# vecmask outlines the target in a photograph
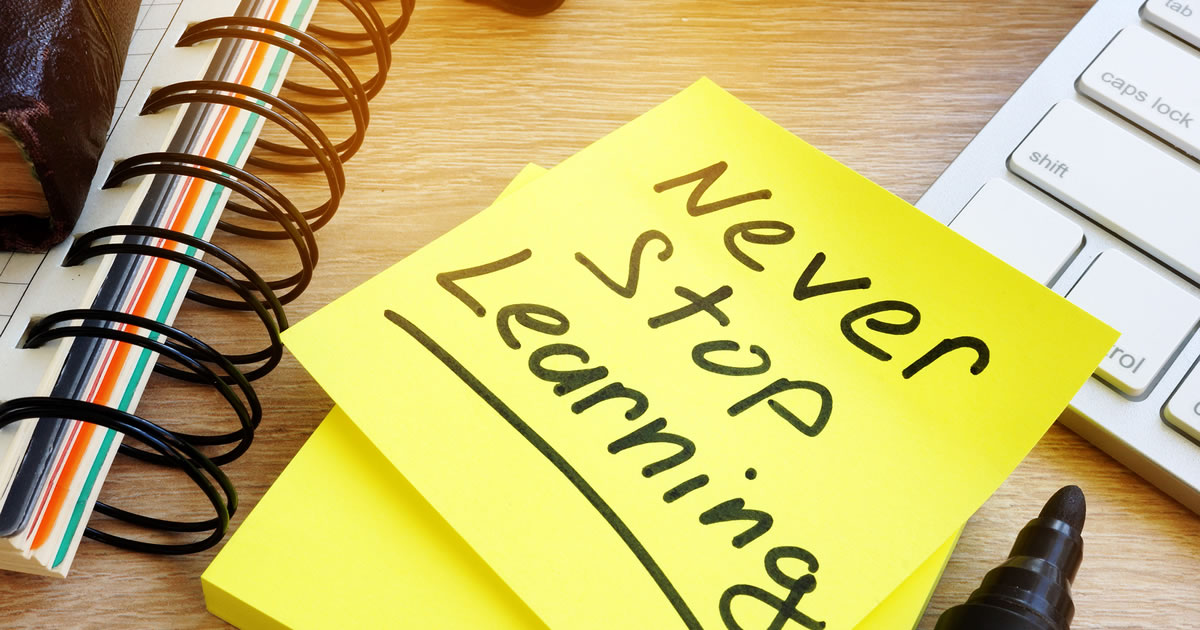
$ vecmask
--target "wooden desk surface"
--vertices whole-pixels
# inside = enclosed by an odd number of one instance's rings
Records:
[[[371,130],[363,150],[347,166],[348,191],[337,219],[318,234],[322,256],[315,282],[289,313],[297,321],[486,206],[526,161],[552,166],[706,74],[775,121],[908,200],[913,202],[1089,6],[1087,0],[978,2],[934,0],[813,1],[787,0],[567,0],[562,10],[542,19],[523,19],[459,0],[420,0],[409,32],[398,42],[388,84],[372,104]],[[1200,628],[1200,519],[1068,430],[1056,425],[996,494],[970,520],[920,628],[931,628],[940,611],[965,599],[986,570],[1002,560],[1019,528],[1059,486],[1072,482],[1085,488],[1089,505],[1084,563],[1075,586],[1076,628]],[[198,577],[215,552],[177,558],[143,557],[84,541],[68,581],[0,573],[0,627],[86,627],[211,628],[225,625],[205,612]],[[320,389],[290,357],[259,389],[269,411],[249,456],[228,468],[243,500],[237,525],[332,405]],[[143,467],[119,465],[103,496],[122,505],[167,506],[174,512],[203,509],[182,479],[161,483]],[[205,393],[157,381],[140,409],[150,418],[189,418],[191,423],[226,422]],[[254,343],[253,326],[190,305],[179,321],[184,328],[231,345]],[[226,240],[258,266],[288,268],[287,246]],[[315,197],[321,183],[285,180],[288,194]],[[332,1],[320,13],[340,22]],[[398,11],[394,0],[379,5],[388,14]]]

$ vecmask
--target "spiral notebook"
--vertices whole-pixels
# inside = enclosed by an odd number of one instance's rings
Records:
[[[341,2],[362,27],[362,32],[342,32],[309,25],[317,0],[143,0],[125,69],[109,139],[74,236],[45,255],[0,253],[0,568],[65,577],[83,535],[121,547],[170,555],[202,550],[220,541],[236,506],[236,493],[218,467],[243,454],[262,415],[250,381],[268,373],[280,359],[279,332],[288,325],[282,306],[305,289],[318,256],[312,232],[332,217],[346,182],[340,166],[361,146],[368,118],[366,103],[382,86],[390,60],[390,44],[405,30],[413,0],[395,2],[401,17],[386,25],[371,2]],[[152,463],[182,468],[212,503],[216,516],[202,521],[166,521],[95,504],[101,485],[118,451]],[[181,380],[211,384],[231,406],[233,431],[203,435],[170,432],[133,414],[151,373],[156,369]],[[248,321],[260,321],[267,337],[264,349],[242,354],[223,353],[169,326],[186,298],[214,307],[250,311]],[[302,269],[287,278],[264,280],[231,254],[208,243],[218,228],[244,237],[289,240]],[[265,179],[243,170],[249,164],[264,171],[312,172],[329,183],[330,199],[313,209],[299,210]],[[181,533],[191,539],[168,543],[114,535],[85,527],[94,507],[106,515],[141,528]],[[294,58],[315,66],[333,87],[300,85],[283,80]],[[316,122],[326,115],[352,117],[355,131],[341,142],[331,141]],[[379,74],[361,81],[342,57],[373,53]],[[266,124],[281,126],[300,146],[258,140]],[[162,354],[174,359],[172,366],[156,364]],[[234,189],[243,201],[229,202]]]

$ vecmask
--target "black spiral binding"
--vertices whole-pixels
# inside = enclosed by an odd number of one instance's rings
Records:
[[[265,330],[265,347],[250,352],[224,353],[176,328],[145,318],[100,308],[64,311],[41,318],[28,331],[24,347],[35,347],[61,338],[91,338],[125,343],[150,350],[161,358],[154,370],[169,377],[212,386],[233,411],[234,427],[222,433],[196,434],[171,431],[150,420],[99,404],[57,397],[29,397],[0,403],[0,427],[25,419],[64,418],[92,423],[123,433],[146,448],[123,443],[119,452],[152,464],[182,469],[211,503],[217,515],[200,521],[175,521],[146,516],[97,502],[97,512],[143,529],[178,534],[209,533],[202,539],[172,544],[149,542],[86,528],[85,536],[122,548],[157,554],[186,554],[210,548],[221,540],[237,507],[237,494],[221,468],[247,451],[262,417],[262,407],[250,382],[268,374],[282,359],[281,332],[289,326],[283,307],[307,288],[319,257],[314,233],[333,217],[346,186],[343,164],[361,148],[369,121],[368,101],[382,89],[392,60],[390,47],[407,28],[416,0],[400,0],[401,16],[388,25],[370,0],[337,0],[360,24],[362,32],[344,32],[311,25],[306,32],[263,19],[243,16],[221,17],[188,26],[177,46],[222,39],[252,40],[284,49],[318,70],[333,87],[318,87],[285,80],[281,97],[235,83],[209,80],[184,81],[157,89],[147,98],[142,115],[185,104],[222,105],[257,114],[294,138],[298,146],[260,139],[247,165],[283,172],[323,172],[329,188],[328,200],[303,211],[271,184],[245,170],[211,158],[178,152],[147,153],[122,160],[114,166],[104,185],[112,188],[137,177],[165,175],[204,180],[230,189],[253,205],[229,202],[218,229],[238,236],[292,242],[300,269],[286,277],[266,280],[233,254],[207,241],[159,227],[122,225],[99,228],[77,238],[63,262],[68,267],[96,257],[118,255],[161,258],[192,268],[196,280],[218,287],[220,294],[193,287],[187,292],[187,299],[218,308],[253,312]],[[350,112],[355,131],[340,141],[331,140],[310,115]],[[373,76],[361,82],[344,57],[373,54],[377,67]],[[331,47],[317,37],[342,43]]]

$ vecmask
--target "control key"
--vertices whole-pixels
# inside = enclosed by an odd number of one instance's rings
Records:
[[[1144,394],[1200,321],[1200,301],[1162,276],[1115,249],[1101,254],[1067,295],[1067,299],[1118,330],[1122,335],[1097,368],[1095,375],[1130,397],[1137,397]]]

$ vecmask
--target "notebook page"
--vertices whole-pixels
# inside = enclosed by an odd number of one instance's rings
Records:
[[[15,320],[13,316],[23,306],[38,301],[39,292],[30,290],[31,284],[48,257],[57,255],[60,260],[68,243],[42,254],[0,252],[0,377],[0,400],[38,393],[29,388],[31,369],[39,379],[50,367],[45,358],[34,363],[18,360],[16,347],[23,331],[9,330]],[[169,25],[179,9],[182,0],[143,0],[138,16],[121,80],[109,136],[125,118],[124,110],[137,84],[143,77],[154,52],[161,46]],[[32,430],[32,423],[20,423],[0,428],[0,497],[7,496],[13,471],[19,463]],[[83,303],[88,283],[76,277],[73,282],[54,285],[53,290],[65,302],[78,306]],[[105,150],[100,165],[110,164],[111,151]],[[94,213],[94,204],[90,198],[83,215]],[[95,184],[106,173],[105,168],[98,168]],[[17,373],[25,374],[26,378],[18,379]],[[207,61],[205,55],[195,61]]]
[[[81,339],[72,346],[52,395],[94,402],[133,412],[158,357],[149,351],[134,349],[123,356],[116,344]],[[149,257],[115,257],[91,307],[137,314],[170,324],[180,307],[193,273],[187,267]],[[155,177],[131,220],[134,224],[159,226],[210,239],[230,190],[205,182],[183,178]],[[239,166],[244,165],[264,123],[259,116],[221,106],[189,107],[170,141],[169,150],[205,155]],[[91,438],[91,442],[104,442],[93,456],[87,457],[79,475],[87,471],[87,482],[76,488],[77,478],[54,483],[72,483],[69,518],[57,518],[51,541],[37,551],[39,561],[52,564],[58,574],[66,572],[95,499],[120,441],[120,435],[101,428]],[[277,94],[293,56],[275,47],[235,39],[222,42],[204,74],[205,79],[233,81]],[[316,6],[316,0],[243,0],[235,13],[278,21],[304,30]],[[140,103],[152,87],[180,80],[170,60],[155,59],[151,69],[161,77],[149,79],[137,88],[131,102]],[[172,31],[199,19],[177,17],[171,27]],[[230,2],[218,15],[234,14],[234,6]],[[200,2],[184,0],[184,13]],[[71,431],[88,431],[86,426],[74,422]],[[71,452],[89,447],[85,442],[72,445]],[[140,310],[139,304],[150,304],[149,310]],[[69,456],[64,448],[58,460]]]

